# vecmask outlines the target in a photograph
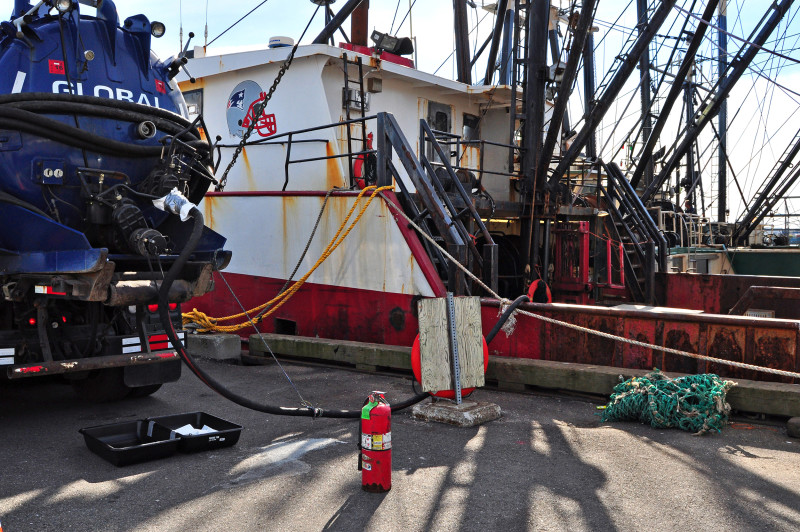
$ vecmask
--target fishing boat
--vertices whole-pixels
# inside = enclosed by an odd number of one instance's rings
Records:
[[[186,72],[178,78],[191,115],[199,116],[219,156],[215,187],[200,204],[209,228],[226,235],[233,258],[225,271],[215,273],[216,291],[192,301],[185,322],[196,330],[238,333],[244,340],[257,331],[404,346],[410,346],[418,332],[416,301],[447,294],[481,296],[484,333],[493,327],[501,308],[540,279],[549,285],[553,302],[524,302],[513,333],[498,335],[489,349],[493,355],[759,378],[789,379],[662,352],[662,347],[796,372],[800,347],[799,272],[741,275],[742,245],[763,231],[763,222],[789,193],[798,174],[790,169],[800,149],[800,136],[795,135],[738,221],[730,221],[721,174],[727,165],[725,103],[755,58],[776,53],[775,29],[786,30],[792,0],[773,3],[735,50],[727,52],[726,3],[709,0],[700,14],[677,0],[639,1],[634,21],[600,81],[595,79],[595,55],[603,26],[596,14],[598,0],[568,3],[564,8],[545,2],[502,0],[483,7],[494,16],[493,28],[479,52],[471,53],[465,1],[454,2],[456,80],[415,69],[412,39],[368,29],[368,2],[349,0],[334,14],[329,1],[313,0],[326,12],[326,27],[308,45],[275,36],[267,46],[219,54],[209,47],[185,48]],[[616,130],[631,129],[619,146],[599,145],[598,132],[631,84],[641,107],[635,124],[616,118]],[[703,176],[709,151],[721,154],[714,193],[721,216],[712,223],[681,201],[686,198],[705,209]],[[714,33],[720,53],[716,81],[701,84],[698,50]],[[332,42],[346,20],[351,24],[347,42]],[[480,81],[473,66],[484,52],[485,73]],[[584,95],[576,108],[574,91]]]

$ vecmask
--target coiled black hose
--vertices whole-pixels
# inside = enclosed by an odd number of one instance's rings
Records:
[[[303,408],[283,407],[260,403],[235,393],[222,384],[197,365],[189,353],[185,350],[177,336],[168,312],[168,294],[170,288],[198,243],[202,234],[204,223],[202,215],[196,207],[189,212],[195,223],[190,237],[182,252],[166,274],[159,292],[159,314],[164,328],[173,346],[183,361],[198,378],[213,390],[222,396],[246,408],[270,414],[292,416],[342,418],[360,418],[361,410],[347,410],[312,408]],[[393,411],[401,410],[428,398],[429,394],[425,393],[416,395],[391,407]]]
[[[145,157],[158,157],[162,152],[162,146],[147,146],[113,140],[70,125],[66,123],[28,111],[7,106],[0,106],[0,127],[34,134],[70,146],[86,149],[93,152],[130,158]],[[196,139],[186,143],[191,146],[197,148],[202,147],[208,150],[208,144],[204,141]]]
[[[20,93],[0,95],[0,105],[21,103],[40,102],[56,102],[60,104],[90,104],[94,106],[137,112],[143,112],[150,115],[172,121],[184,127],[188,126],[192,123],[183,117],[172,112],[156,107],[152,107],[123,100],[115,100],[91,96],[62,93],[53,93],[36,92],[32,93]]]
[[[44,115],[74,115],[89,116],[128,122],[134,124],[149,121],[160,131],[197,150],[202,167],[213,167],[213,156],[211,148],[194,123],[175,113],[159,108],[130,102],[90,96],[61,93],[21,93],[0,95],[0,128],[14,130],[38,136],[51,141],[94,153],[126,158],[160,158],[163,151],[163,146],[126,142],[110,139]],[[196,203],[201,200],[212,180],[208,178],[209,172],[204,168],[194,168],[204,179],[192,179],[188,193],[189,200]]]

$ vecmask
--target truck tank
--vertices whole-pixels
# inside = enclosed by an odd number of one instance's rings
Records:
[[[191,226],[155,204],[169,194],[182,195],[197,204],[213,181],[213,152],[200,125],[189,121],[185,103],[173,79],[185,60],[180,55],[163,61],[151,52],[150,42],[164,33],[164,25],[139,14],[120,22],[113,1],[51,0],[35,3],[16,0],[10,20],[0,23],[0,289],[0,367],[10,379],[39,374],[69,373],[79,391],[93,399],[115,398],[127,390],[150,391],[180,373],[179,361],[165,356],[150,363],[134,363],[124,357],[133,337],[146,357],[168,346],[160,338],[154,307],[161,279],[189,240]],[[178,304],[212,289],[211,269],[225,267],[231,255],[222,249],[226,239],[205,227],[198,245],[169,293],[173,316],[179,317]],[[115,393],[95,393],[100,387]]]

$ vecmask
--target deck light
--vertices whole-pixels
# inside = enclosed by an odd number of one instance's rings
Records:
[[[165,33],[166,29],[164,23],[156,21],[151,21],[151,33],[153,37],[158,38],[162,37]]]
[[[401,38],[373,30],[370,38],[375,42],[375,48],[381,50],[398,55],[408,55],[414,52],[414,47],[412,41],[407,37],[403,37]]]
[[[72,9],[72,4],[73,6],[72,0],[56,0],[54,7],[61,13],[65,13]]]

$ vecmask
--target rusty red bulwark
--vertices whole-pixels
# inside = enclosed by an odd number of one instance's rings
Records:
[[[521,308],[541,315],[629,339],[703,355],[765,367],[790,371],[800,371],[797,354],[800,349],[800,320],[767,319],[681,312],[651,312],[639,310],[619,310],[601,307],[557,304],[524,304]],[[687,373],[714,373],[729,377],[789,382],[793,379],[737,368],[719,363],[712,363],[648,348],[545,322],[518,313],[514,333],[508,336],[500,332],[490,346],[490,355],[540,359],[642,369],[658,368],[668,371]],[[498,304],[495,300],[482,300],[484,333],[488,332],[497,318]]]

